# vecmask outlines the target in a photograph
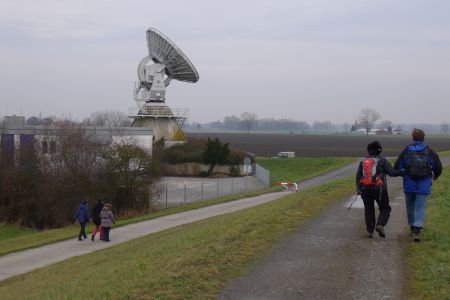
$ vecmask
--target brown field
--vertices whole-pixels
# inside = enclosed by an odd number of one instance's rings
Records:
[[[336,156],[359,157],[366,155],[366,147],[368,143],[377,140],[383,145],[383,156],[397,156],[407,144],[411,143],[411,139],[408,135],[400,136],[360,136],[338,135],[311,135],[289,134],[259,133],[234,133],[216,132],[212,133],[200,132],[186,132],[187,138],[203,139],[216,137],[225,142],[229,142],[232,148],[252,152],[259,156],[269,157],[274,156],[281,151],[294,151],[297,157],[331,157]],[[426,137],[425,141],[433,150],[438,151],[450,150],[450,137]]]

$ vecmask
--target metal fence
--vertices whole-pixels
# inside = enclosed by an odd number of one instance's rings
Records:
[[[160,194],[155,203],[161,208],[167,208],[171,207],[182,206],[188,203],[210,199],[214,199],[223,196],[259,190],[268,187],[267,183],[260,180],[255,176],[246,176],[242,177],[222,178],[213,179],[207,178],[191,178],[167,177],[162,180],[160,186]]]
[[[270,187],[270,173],[268,170],[257,164],[256,163],[255,171],[255,175],[258,179],[260,181],[267,187]]]

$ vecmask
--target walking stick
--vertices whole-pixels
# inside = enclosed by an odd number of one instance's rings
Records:
[[[359,195],[360,194],[356,194],[352,201],[351,202],[348,208],[348,210],[350,210],[352,206],[357,199]]]

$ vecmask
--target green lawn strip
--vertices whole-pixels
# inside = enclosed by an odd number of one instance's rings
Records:
[[[450,150],[446,150],[448,151],[444,151],[438,152],[438,154],[440,157],[449,156],[450,154]]]
[[[229,214],[182,226],[146,236],[117,246],[72,259],[13,278],[0,282],[0,295],[5,295],[5,299],[192,299],[213,299],[229,280],[246,273],[255,261],[270,250],[279,240],[295,230],[308,219],[318,215],[328,205],[344,198],[353,190],[353,177],[348,177],[297,193],[292,193],[287,196],[269,203]],[[114,230],[111,237],[114,241]]]
[[[282,174],[282,168],[287,168],[287,174],[292,174],[299,173],[294,177],[299,181],[325,173],[343,166],[355,160],[348,158],[323,158],[319,159],[313,158],[281,159],[264,159],[259,158],[258,161],[263,160],[268,162],[267,164],[270,171],[275,173]],[[21,235],[4,239],[0,239],[0,256],[10,253],[37,247],[77,237],[79,224],[75,224],[64,228],[40,231],[32,231],[34,234]],[[145,215],[132,218],[118,220],[116,227],[153,219],[163,216],[217,204],[249,197],[257,196],[262,194],[281,190],[280,186],[253,192],[241,193],[193,203],[187,204],[181,207],[170,208]],[[92,222],[85,227],[88,233],[92,233]],[[293,164],[286,164],[285,161],[291,161]],[[3,229],[0,226],[0,236]],[[322,164],[321,160],[325,161]]]
[[[29,229],[15,225],[5,224],[0,223],[0,241],[7,239],[13,238],[30,234],[37,232],[35,231],[37,230]]]
[[[422,240],[420,243],[410,243],[408,250],[408,256],[409,276],[408,281],[409,295],[408,299],[450,299],[450,235],[449,231],[450,225],[450,167],[445,167],[443,174],[433,185],[433,193],[428,200],[427,204],[426,217]]]
[[[279,158],[257,158],[257,163],[270,171],[270,179],[272,185],[280,182],[284,182],[288,181],[297,182],[317,176],[324,173],[332,171],[355,161],[355,158],[341,157],[327,157],[325,158],[289,158],[285,159]]]

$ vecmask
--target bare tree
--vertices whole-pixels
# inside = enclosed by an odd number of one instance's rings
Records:
[[[366,130],[366,134],[368,135],[371,129],[373,129],[375,122],[381,118],[381,115],[376,110],[368,108],[366,108],[361,111],[358,118],[358,122],[360,126]]]
[[[249,133],[251,128],[255,125],[257,120],[257,116],[255,113],[245,112],[241,114],[241,121],[247,131],[247,133]]]
[[[84,124],[89,125],[101,126],[112,127],[126,127],[131,125],[131,121],[125,113],[118,111],[97,111],[99,112],[94,112],[87,118],[83,122]]]
[[[312,126],[314,130],[325,131],[331,130],[333,127],[333,123],[332,125],[331,121],[315,121]]]
[[[393,125],[394,124],[390,121],[388,120],[384,120],[380,122],[378,126],[380,127],[378,128],[387,129],[388,127],[392,127]]]

